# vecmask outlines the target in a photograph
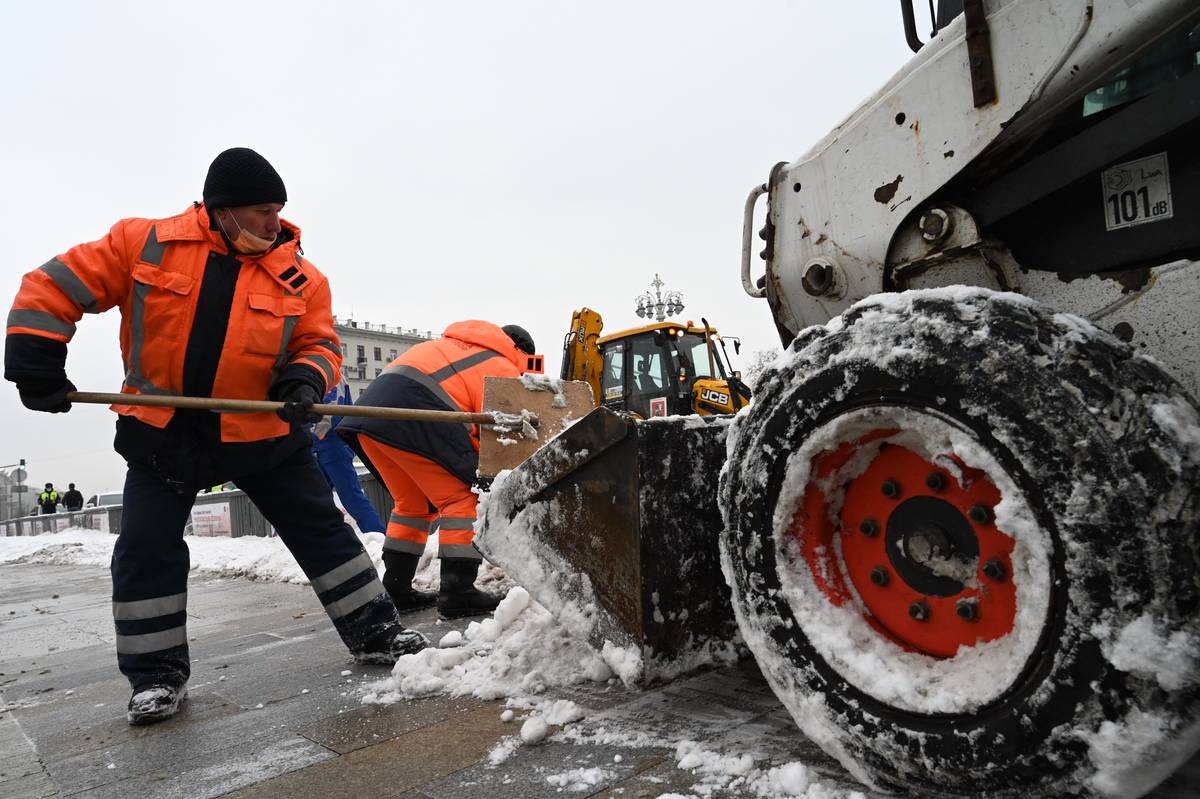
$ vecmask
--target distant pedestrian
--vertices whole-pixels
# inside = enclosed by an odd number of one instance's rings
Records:
[[[43,491],[39,494],[38,503],[41,514],[52,514],[57,512],[57,506],[60,500],[60,496],[54,488],[52,483],[46,483]]]
[[[363,490],[354,463],[354,451],[333,432],[344,417],[334,416],[318,422],[312,429],[313,450],[319,466],[327,481],[336,492],[344,508],[354,519],[361,532],[386,532],[386,526]],[[326,394],[323,400],[325,404],[352,405],[349,386],[342,380]]]
[[[301,254],[299,229],[279,216],[288,197],[281,177],[267,160],[249,148],[233,148],[218,155],[209,168],[202,199],[172,218],[123,218],[99,241],[77,245],[26,275],[8,318],[4,378],[16,382],[22,402],[30,409],[54,413],[70,411],[73,386],[66,376],[67,345],[83,315],[120,307],[124,393],[283,401],[278,412],[227,413],[115,404],[118,417],[115,447],[128,463],[120,528],[111,561],[118,666],[133,688],[126,716],[132,725],[157,722],[176,714],[191,673],[187,605],[189,553],[183,532],[198,491],[231,479],[267,518],[297,561],[346,646],[359,662],[390,663],[429,644],[421,633],[404,628],[368,553],[335,505],[312,454],[306,424],[320,419],[310,408],[339,377],[342,355],[333,324],[329,280]]]
[[[383,554],[385,573],[383,582],[400,611],[413,610],[436,602],[441,616],[448,618],[487,614],[494,610],[502,598],[474,587],[482,557],[472,544],[478,497],[472,490],[478,466],[478,426],[351,417],[338,426],[340,434],[386,484],[395,501],[389,520]],[[517,324],[501,327],[482,320],[467,320],[448,325],[442,338],[417,344],[391,363],[357,400],[364,405],[476,413],[481,410],[485,377],[520,377],[535,349],[530,334]],[[431,530],[438,529],[441,583],[437,596],[415,589],[411,583]]]
[[[63,494],[62,502],[67,511],[74,512],[82,509],[84,500],[82,494],[76,488],[75,483],[69,483],[68,491]]]

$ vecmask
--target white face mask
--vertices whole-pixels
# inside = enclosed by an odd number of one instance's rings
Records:
[[[275,243],[275,239],[265,239],[250,233],[241,227],[231,212],[227,215],[233,220],[238,227],[238,233],[236,237],[230,236],[223,223],[220,216],[217,217],[218,224],[236,251],[242,254],[252,255],[264,253]]]

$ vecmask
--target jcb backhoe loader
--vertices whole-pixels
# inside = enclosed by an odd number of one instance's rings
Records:
[[[725,343],[716,329],[705,323],[701,326],[663,321],[602,336],[603,320],[599,313],[586,307],[573,312],[570,329],[564,339],[561,379],[587,382],[592,388],[597,404],[615,411],[623,411],[641,419],[674,415],[735,413],[749,401],[752,392],[730,366]],[[741,343],[734,340],[735,351]]]
[[[739,635],[802,730],[868,785],[919,797],[1141,796],[1200,749],[1200,189],[1200,4],[1187,0],[940,0],[929,42],[918,37],[911,0],[902,0],[906,32],[917,56],[801,159],[776,165],[745,202],[741,282],[749,296],[766,299],[785,349],[757,383],[755,401],[735,416],[633,421],[600,407],[497,482],[484,503],[480,548],[605,651],[640,656],[643,677],[666,677]],[[756,201],[766,196],[764,274],[756,279],[752,254]]]

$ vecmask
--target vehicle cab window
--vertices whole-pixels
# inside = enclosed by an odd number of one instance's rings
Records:
[[[601,377],[601,403],[608,405],[619,404],[623,401],[625,384],[624,377],[624,350],[622,342],[616,342],[605,347],[603,355],[604,361]]]
[[[687,364],[692,378],[709,378],[726,379],[726,371],[721,359],[719,351],[714,352],[713,365],[717,374],[711,374],[708,346],[703,336],[689,333],[679,337],[677,341],[677,346],[684,360]]]
[[[653,335],[635,337],[631,342],[630,354],[633,368],[633,383],[631,387],[632,392],[645,395],[660,395],[667,383],[667,375],[664,368],[666,362],[664,357],[664,348],[656,342]]]

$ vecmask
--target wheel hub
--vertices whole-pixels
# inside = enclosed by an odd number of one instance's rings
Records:
[[[1000,500],[999,491],[986,474],[957,463],[954,469],[936,465],[902,446],[870,443],[893,434],[896,430],[878,430],[819,456],[791,530],[799,539],[813,581],[834,605],[846,605],[856,593],[873,628],[906,649],[938,657],[952,657],[961,648],[998,639],[1012,632],[1016,615],[1016,593],[1010,564],[1014,540],[996,527],[993,510]],[[866,470],[842,484],[846,492],[839,508],[832,507],[830,478],[867,444],[880,448]]]
[[[942,597],[953,596],[962,592],[977,568],[979,543],[969,521],[954,505],[940,498],[925,496],[915,496],[905,500],[892,512],[888,520],[886,538],[887,554],[892,565],[906,582],[921,593]]]

